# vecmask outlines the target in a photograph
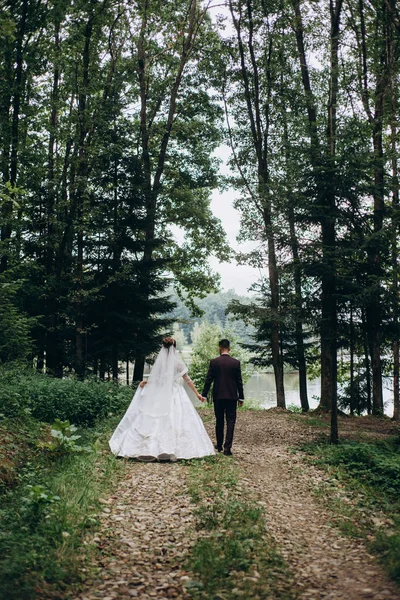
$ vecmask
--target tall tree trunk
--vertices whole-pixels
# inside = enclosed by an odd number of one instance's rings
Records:
[[[378,80],[375,99],[375,110],[373,126],[374,172],[374,189],[373,193],[374,207],[374,239],[370,244],[368,253],[373,289],[367,308],[367,317],[369,337],[369,342],[371,349],[373,414],[383,414],[383,396],[381,354],[381,289],[380,280],[382,273],[381,263],[382,243],[377,236],[383,227],[384,203],[384,172],[383,149],[383,106],[385,89],[383,78],[383,73],[381,73]]]
[[[338,443],[337,398],[337,317],[336,294],[336,262],[335,251],[336,247],[335,230],[335,214],[336,162],[335,158],[336,152],[336,119],[339,69],[339,56],[338,58],[340,20],[343,0],[330,0],[331,31],[330,36],[330,76],[328,114],[328,153],[330,161],[329,170],[332,175],[332,182],[327,200],[327,219],[322,221],[322,232],[324,252],[327,256],[328,272],[323,276],[322,287],[322,323],[326,319],[326,331],[330,344],[328,351],[329,355],[329,368],[331,375],[331,383],[325,390],[321,389],[321,402],[326,405],[330,396],[331,408],[331,443]]]
[[[372,413],[372,404],[371,383],[370,360],[369,353],[369,349],[367,328],[366,312],[363,307],[361,315],[362,317],[362,331],[363,341],[364,361],[366,382],[367,394],[367,411],[369,415]]]
[[[366,315],[368,339],[371,355],[372,379],[372,410],[374,414],[383,414],[383,397],[381,355],[381,296],[382,290],[380,282],[382,267],[382,241],[379,233],[382,229],[385,206],[384,205],[384,170],[383,147],[383,114],[387,83],[385,35],[381,32],[387,17],[384,0],[376,8],[375,34],[377,42],[377,48],[375,52],[378,57],[376,64],[376,87],[374,97],[374,112],[371,111],[368,84],[368,60],[367,51],[364,0],[359,0],[360,28],[359,35],[361,39],[360,48],[362,67],[362,84],[361,97],[368,120],[372,127],[372,137],[374,158],[373,219],[373,235],[368,248],[368,260],[370,280],[369,284],[371,288],[366,308]]]
[[[145,357],[141,354],[136,357],[134,365],[134,370],[132,379],[132,383],[134,383],[142,380],[143,378],[145,363]]]
[[[56,195],[56,175],[55,171],[57,130],[58,122],[59,88],[60,69],[59,65],[60,53],[60,23],[59,16],[57,13],[54,25],[54,60],[53,83],[51,98],[51,109],[49,127],[48,164],[47,180],[46,227],[45,268],[47,283],[47,289],[45,305],[45,337],[44,341],[46,350],[46,369],[48,373],[61,377],[63,372],[57,329],[58,329],[58,305],[57,292],[51,284],[52,278],[55,273],[55,267],[54,252],[55,246],[54,231]]]
[[[325,410],[331,410],[331,442],[336,443],[338,439],[337,414],[337,356],[336,331],[337,325],[335,255],[335,150],[336,128],[336,111],[338,84],[338,66],[339,28],[342,5],[342,0],[330,1],[330,72],[328,114],[327,147],[327,159],[324,166],[331,181],[328,193],[322,183],[318,187],[319,202],[323,209],[321,219],[323,261],[324,265],[321,284],[321,399],[320,406]],[[305,49],[303,24],[300,4],[299,0],[292,0],[295,19],[294,25],[300,64],[301,73],[307,108],[310,138],[310,154],[311,162],[317,182],[320,178],[319,171],[321,167],[321,146],[318,135],[316,120],[317,116],[315,99],[311,86]]]
[[[304,413],[309,411],[309,405],[307,391],[307,370],[305,354],[303,326],[303,304],[301,280],[301,264],[299,254],[299,245],[296,233],[294,203],[291,195],[293,190],[290,190],[290,196],[288,200],[288,215],[290,239],[290,243],[293,259],[293,275],[295,291],[295,299],[296,313],[295,326],[296,346],[299,375],[299,389],[301,406]],[[284,144],[286,149],[289,147],[289,139],[287,122],[285,108],[282,112],[283,116]],[[290,168],[287,153],[285,149],[286,155],[286,164],[288,169]]]
[[[398,244],[399,224],[399,188],[398,155],[397,143],[398,135],[397,123],[398,117],[398,105],[397,88],[398,66],[396,59],[396,50],[394,24],[388,19],[387,29],[388,33],[387,38],[391,102],[391,117],[390,121],[391,133],[392,193],[392,216],[391,227],[392,231],[391,242],[392,282],[392,314],[394,329],[394,340],[392,345],[393,357],[393,402],[394,406],[393,419],[399,422],[400,418],[400,404],[399,381],[400,370],[399,349],[399,262]],[[394,14],[396,9],[395,4],[395,0],[387,0],[389,14]]]
[[[106,367],[105,364],[103,356],[102,358],[101,356],[100,361],[99,372],[100,380],[103,381],[105,380]]]
[[[152,164],[149,148],[151,123],[148,113],[147,93],[148,77],[146,69],[147,63],[146,47],[149,4],[148,0],[141,0],[142,19],[138,42],[138,72],[140,96],[140,133],[141,155],[145,179],[144,193],[146,200],[146,217],[145,244],[142,263],[142,273],[143,279],[142,298],[150,298],[151,292],[149,284],[154,267],[154,251],[156,240],[157,205],[161,189],[167,152],[176,113],[178,96],[182,81],[184,72],[200,26],[205,16],[205,11],[198,13],[198,0],[190,0],[186,23],[182,27],[187,24],[187,32],[183,35],[181,55],[168,101],[168,113],[159,149]],[[133,380],[138,381],[142,380],[146,355],[139,339],[135,361]]]
[[[301,405],[303,412],[308,412],[309,408],[307,389],[307,370],[305,354],[303,326],[303,305],[301,283],[301,268],[298,247],[298,242],[295,230],[295,218],[293,205],[290,201],[288,212],[291,246],[294,264],[295,303],[296,305],[296,322],[295,326],[296,334],[296,344],[299,373],[299,388]]]
[[[2,226],[1,231],[2,253],[0,264],[0,272],[6,271],[9,264],[9,246],[12,233],[12,219],[15,196],[14,190],[17,180],[19,153],[19,124],[21,104],[23,96],[24,41],[27,22],[28,4],[28,0],[23,0],[21,6],[21,15],[16,32],[16,42],[15,71],[12,89],[13,90],[12,103],[11,136],[11,140],[9,178],[8,182],[11,188],[11,199],[5,202],[2,209]]]
[[[350,414],[354,417],[355,405],[355,398],[354,375],[354,357],[355,349],[354,328],[353,309],[353,305],[351,301],[350,306]]]
[[[266,69],[267,73],[268,89],[266,100],[262,103],[260,95],[259,67],[255,55],[253,43],[254,29],[252,0],[247,0],[243,3],[247,12],[249,34],[244,43],[242,34],[243,20],[243,13],[242,2],[238,6],[239,17],[236,17],[235,8],[230,0],[229,7],[236,32],[240,57],[241,76],[244,86],[244,93],[250,125],[253,145],[257,159],[258,177],[258,183],[257,198],[254,198],[257,209],[263,220],[267,240],[268,260],[268,273],[271,301],[271,349],[277,399],[277,407],[286,408],[284,385],[284,372],[283,359],[281,350],[279,273],[276,256],[274,231],[272,219],[272,202],[270,188],[269,163],[269,137],[271,82],[270,65],[272,49],[272,37],[269,43],[266,53],[267,57]],[[246,61],[245,44],[250,57],[251,73]],[[264,123],[262,117],[264,113]]]
[[[130,380],[130,371],[129,373],[130,367],[129,356],[127,356],[126,361],[126,385],[129,386]]]
[[[117,341],[114,341],[112,349],[112,378],[114,383],[118,383],[119,372],[118,357],[118,346],[116,342]]]
[[[78,153],[77,184],[75,189],[77,210],[77,221],[76,225],[77,237],[77,253],[76,276],[77,287],[76,292],[76,300],[75,347],[76,351],[75,368],[78,377],[84,377],[86,367],[85,363],[84,342],[85,333],[84,324],[84,308],[83,304],[84,288],[84,219],[86,188],[86,181],[88,174],[86,139],[88,133],[87,98],[89,83],[90,50],[93,27],[93,16],[90,16],[86,24],[84,35],[85,43],[82,57],[83,69],[81,88],[78,87]]]
[[[269,208],[264,208],[264,221],[268,239],[268,270],[271,298],[272,327],[271,338],[271,349],[277,399],[277,406],[281,408],[286,408],[284,385],[284,374],[283,359],[281,351],[279,317],[280,308],[279,291],[279,278],[276,257],[274,236],[272,232],[272,222]]]

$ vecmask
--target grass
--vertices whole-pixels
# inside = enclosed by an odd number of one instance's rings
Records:
[[[320,442],[304,445],[301,449],[308,454],[308,459],[315,465],[325,470],[327,475],[315,489],[315,493],[322,497],[332,510],[333,520],[345,535],[362,538],[366,540],[371,550],[376,553],[391,577],[400,583],[400,437],[392,437],[384,440],[366,441],[343,441],[337,446]]]
[[[305,413],[295,410],[290,417],[291,419],[304,425],[314,428],[330,428],[330,422],[318,416],[314,416],[312,412]]]
[[[187,584],[193,598],[220,599],[228,600],[240,597],[257,599],[268,598],[287,600],[295,598],[292,588],[292,581],[286,566],[266,528],[263,506],[245,490],[240,481],[240,471],[233,460],[219,456],[194,462],[189,465],[189,492],[196,507],[195,513],[198,536],[189,558],[187,567],[196,577]]]
[[[85,569],[89,567],[92,548],[82,545],[85,532],[99,525],[100,499],[111,490],[124,466],[123,462],[116,461],[107,448],[107,442],[114,420],[104,420],[96,429],[80,431],[85,444],[93,448],[93,452],[73,453],[57,458],[47,455],[38,442],[47,440],[47,427],[36,422],[18,420],[18,426],[32,433],[26,439],[25,448],[14,433],[16,422],[3,423],[3,430],[7,427],[16,447],[16,458],[23,453],[27,459],[23,466],[17,459],[13,466],[19,466],[17,479],[13,474],[12,484],[3,492],[0,513],[0,598],[6,600],[28,600],[52,598],[67,598],[70,590],[77,587],[83,579],[87,580],[90,575]]]

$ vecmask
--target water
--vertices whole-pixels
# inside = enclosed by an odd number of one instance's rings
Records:
[[[244,389],[246,400],[255,402],[259,407],[264,409],[276,406],[276,396],[274,375],[271,373],[258,373],[252,375],[249,381],[245,384]],[[286,402],[287,407],[291,405],[301,406],[300,399],[298,381],[298,373],[285,373],[284,382]],[[307,382],[308,399],[310,408],[315,408],[318,406],[320,393],[320,378],[318,378]],[[391,379],[385,377],[384,382],[384,400],[385,414],[389,416],[393,416],[393,404],[391,386]]]

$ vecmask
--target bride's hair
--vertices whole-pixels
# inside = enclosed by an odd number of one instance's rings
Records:
[[[176,347],[176,340],[171,337],[165,337],[162,341],[163,347],[168,349],[172,346]]]

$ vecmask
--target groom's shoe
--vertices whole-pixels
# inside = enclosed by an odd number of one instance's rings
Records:
[[[223,454],[227,456],[231,456],[233,455],[231,451],[232,450],[224,450]]]
[[[221,446],[220,448],[218,445],[214,445],[214,447],[218,452],[222,452],[223,451]]]

